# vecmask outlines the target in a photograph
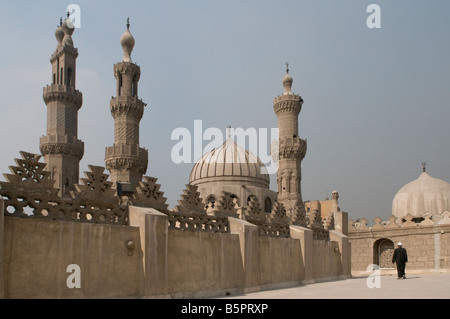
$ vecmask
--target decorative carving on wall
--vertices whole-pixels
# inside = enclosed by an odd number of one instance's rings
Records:
[[[106,224],[115,224],[128,225],[128,208],[119,204],[119,199],[111,187],[112,183],[107,181],[108,175],[103,173],[105,168],[96,166],[89,166],[90,172],[85,172],[86,178],[82,178],[82,184],[75,185],[76,191],[71,192],[72,198],[62,198],[58,196],[58,189],[54,187],[54,181],[49,178],[50,172],[44,170],[46,163],[39,162],[41,155],[24,152],[20,152],[22,159],[15,159],[17,166],[10,166],[12,174],[5,174],[6,182],[0,182],[0,194],[5,198],[5,215],[14,217],[31,218],[40,218],[44,219]]]

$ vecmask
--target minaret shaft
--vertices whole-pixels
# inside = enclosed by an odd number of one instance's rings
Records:
[[[74,189],[73,185],[78,183],[79,179],[79,164],[84,154],[84,143],[78,139],[78,111],[82,105],[82,93],[75,89],[76,77],[76,60],[78,56],[78,50],[74,48],[71,36],[74,30],[69,27],[66,19],[58,28],[55,34],[58,41],[58,45],[50,60],[52,67],[52,83],[43,89],[43,98],[47,106],[47,135],[40,138],[40,151],[44,156],[44,160],[47,165],[46,169],[51,172],[51,176],[55,181],[55,187],[60,188],[60,196],[66,196],[70,190]]]
[[[285,90],[284,94],[274,99],[274,110],[278,118],[279,140],[279,149],[277,178],[278,190],[278,201],[282,203],[289,213],[296,205],[304,211],[301,189],[301,162],[305,155],[306,151],[306,140],[300,139],[298,135],[299,126],[298,125],[298,118],[303,102],[301,96],[291,93],[292,79],[288,73],[283,80]]]
[[[138,97],[138,84],[140,77],[140,67],[131,61],[131,52],[134,45],[134,40],[129,32],[128,27],[121,39],[121,43],[125,53],[123,61],[114,65],[114,73],[116,80],[116,96],[111,99],[110,106],[110,110],[114,120],[114,145],[106,148],[105,161],[106,167],[110,172],[112,182],[129,183],[133,189],[138,186],[143,176],[146,172],[148,163],[148,150],[139,147],[139,123],[142,118],[146,104],[141,101]]]

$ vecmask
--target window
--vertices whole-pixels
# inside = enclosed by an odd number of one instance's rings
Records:
[[[272,207],[272,203],[270,198],[268,197],[266,197],[265,202],[265,212],[267,213],[271,213]]]
[[[122,94],[122,76],[123,75],[119,74],[118,79],[118,95],[121,96]]]
[[[67,75],[66,82],[69,87],[71,84],[71,78],[72,74],[70,73],[72,73],[71,68],[68,68],[67,73]]]
[[[136,75],[133,76],[132,87],[132,96],[136,96]]]
[[[206,209],[208,210],[210,208],[215,208],[216,199],[214,195],[209,195],[206,200],[205,210]]]

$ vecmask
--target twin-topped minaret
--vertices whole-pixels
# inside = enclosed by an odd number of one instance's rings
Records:
[[[279,141],[277,181],[278,189],[278,201],[283,204],[288,213],[296,206],[304,210],[301,191],[301,162],[305,155],[307,146],[306,140],[300,139],[298,135],[298,117],[302,107],[303,101],[301,96],[291,92],[293,80],[289,73],[288,64],[287,65],[286,75],[283,79],[284,93],[274,99],[274,110],[278,119]]]
[[[131,54],[135,44],[135,40],[129,30],[130,25],[128,19],[127,24],[127,29],[122,36],[120,40],[124,54],[123,61],[114,65],[114,73],[117,83],[116,90],[117,96],[112,98],[110,102],[110,110],[114,120],[114,145],[106,148],[105,160],[106,168],[110,171],[111,177],[111,181],[115,184],[127,184],[129,190],[133,190],[138,186],[143,176],[146,172],[148,163],[148,150],[139,147],[139,123],[143,116],[145,104],[138,97],[138,84],[140,76],[140,67],[131,61]]]
[[[43,89],[43,98],[47,106],[47,135],[40,138],[40,150],[47,165],[46,170],[50,171],[52,179],[55,179],[55,187],[60,189],[60,195],[65,196],[69,194],[69,191],[74,189],[73,185],[78,183],[79,177],[79,165],[84,153],[84,143],[78,139],[78,111],[82,105],[82,93],[75,88],[76,78],[76,60],[78,56],[78,50],[74,47],[72,36],[75,28],[69,18],[64,21],[60,20],[60,24],[55,32],[55,36],[58,43],[55,51],[52,55],[50,61],[52,65],[52,83]]]

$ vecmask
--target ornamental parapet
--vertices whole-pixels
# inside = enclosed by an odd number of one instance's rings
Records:
[[[139,81],[140,77],[140,67],[136,64],[131,62],[127,62],[121,61],[123,62],[116,63],[114,66],[114,72],[116,79],[119,74],[125,75],[123,74],[135,74],[136,76],[136,81]]]
[[[55,84],[51,84],[43,88],[43,98],[46,104],[57,101],[73,104],[79,109],[81,108],[83,102],[82,93],[73,87],[71,86]]]
[[[111,113],[114,118],[120,116],[133,115],[140,120],[143,117],[144,109],[147,104],[140,99],[135,96],[119,96],[117,97],[112,97],[110,103],[110,109]]]
[[[375,231],[399,229],[400,228],[410,228],[414,229],[426,227],[434,227],[444,225],[450,225],[450,211],[446,211],[439,215],[433,215],[428,212],[424,213],[420,218],[414,217],[409,213],[402,217],[402,218],[392,215],[385,222],[379,217],[374,218],[374,224],[370,226],[368,221],[366,218],[362,218],[355,221],[349,218],[348,228],[350,233],[371,232]]]
[[[279,158],[298,158],[302,159],[305,157],[307,149],[307,140],[296,137],[284,137],[279,139]]]
[[[121,144],[105,148],[105,157],[106,167],[109,171],[114,170],[120,170],[137,169],[140,173],[145,174],[147,169],[148,161],[148,150],[141,148],[137,145],[129,144]]]
[[[303,103],[303,100],[301,96],[296,94],[290,93],[289,94],[285,94],[278,96],[275,98],[274,99],[274,104],[284,101],[293,101]]]
[[[285,94],[287,95],[282,95],[275,98],[274,101],[274,105],[273,107],[276,114],[278,115],[285,112],[287,113],[291,113],[293,112],[298,114],[300,111],[303,103],[303,99],[299,95],[291,94]]]

